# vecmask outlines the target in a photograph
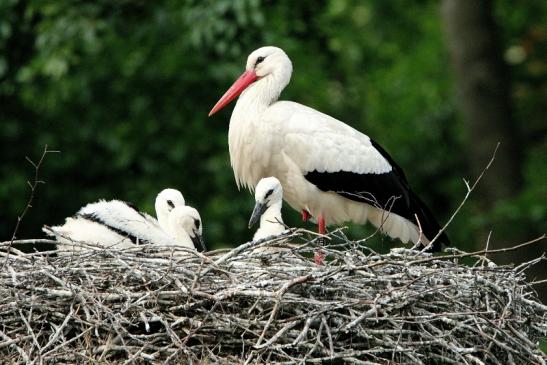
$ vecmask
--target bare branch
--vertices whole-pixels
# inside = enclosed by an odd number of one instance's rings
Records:
[[[465,179],[463,180],[466,186],[467,190],[466,194],[461,202],[449,219],[437,234],[430,242],[422,251],[428,251],[432,247],[434,243],[442,234],[451,223],[457,215],[464,205],[468,199],[471,193],[475,188],[494,161],[498,149],[500,145],[500,142],[498,142],[492,154],[492,156],[488,163],[476,179],[472,186],[469,186],[469,183]]]
[[[199,254],[180,249],[150,245],[125,250],[74,243],[74,252],[55,250],[55,255],[22,254],[8,256],[7,270],[0,271],[0,357],[18,363],[180,363],[318,364],[328,362],[379,363],[485,363],[542,364],[545,358],[537,346],[538,339],[547,334],[547,307],[539,302],[531,286],[545,282],[526,283],[524,270],[543,261],[543,256],[517,267],[497,266],[484,255],[534,245],[540,238],[506,249],[467,253],[455,250],[453,255],[436,256],[399,248],[382,255],[346,238],[343,232],[336,230],[327,236],[334,244],[322,248],[332,259],[319,268],[310,259],[318,243],[315,234],[299,246],[286,242],[288,237],[302,239],[303,231],[297,229],[268,240],[253,242],[227,252]],[[479,256],[478,264],[465,266],[458,263],[459,257]],[[285,249],[266,254],[255,247],[280,247]]]
[[[18,217],[10,242],[9,246],[7,248],[7,254],[9,255],[11,251],[12,246],[15,240],[20,227],[20,224],[30,208],[32,208],[32,204],[37,188],[39,184],[44,184],[45,182],[39,179],[40,168],[46,157],[48,153],[56,153],[60,151],[47,150],[49,146],[45,145],[41,156],[38,162],[34,162],[27,156],[24,158],[35,168],[33,182],[27,181],[28,186],[29,184],[30,192],[29,197],[25,206],[22,212]],[[7,256],[2,267],[3,269],[7,262]]]

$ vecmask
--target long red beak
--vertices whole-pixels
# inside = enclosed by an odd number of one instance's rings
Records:
[[[249,85],[257,79],[257,76],[254,71],[248,70],[243,73],[233,84],[220,99],[208,114],[209,117],[214,114],[220,110],[241,94]]]

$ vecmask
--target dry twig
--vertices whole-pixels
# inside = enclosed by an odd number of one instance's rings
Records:
[[[7,251],[8,255],[11,251],[13,242],[16,238],[21,223],[24,217],[32,206],[33,201],[35,193],[39,184],[45,183],[44,181],[40,180],[39,175],[40,168],[45,158],[48,153],[54,153],[59,151],[48,150],[48,146],[45,145],[41,156],[38,162],[33,162],[27,155],[26,159],[34,168],[34,177],[32,183],[28,180],[27,183],[30,189],[29,197],[25,206],[22,212],[18,217]],[[7,261],[4,261],[3,269],[5,266]]]
[[[517,267],[497,266],[485,258],[472,267],[460,265],[454,258],[486,255],[488,251],[434,257],[428,254],[398,248],[382,256],[344,238],[342,232],[334,231],[328,238],[334,243],[324,248],[330,259],[324,266],[315,266],[311,259],[317,240],[307,241],[298,248],[272,253],[259,249],[266,244],[284,247],[280,240],[254,242],[224,254],[173,254],[172,249],[145,246],[123,251],[107,248],[95,248],[78,252],[34,253],[22,256],[8,255],[6,269],[0,273],[0,357],[18,363],[58,363],[145,364],[214,362],[221,363],[319,364],[324,362],[375,364],[399,363],[406,364],[479,364],[483,363],[544,364],[546,359],[537,346],[538,339],[547,334],[547,306],[540,303],[524,277],[523,269],[542,259]],[[300,239],[307,234],[298,230],[285,233],[284,238]]]

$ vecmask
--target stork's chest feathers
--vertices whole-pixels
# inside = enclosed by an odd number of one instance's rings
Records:
[[[271,140],[268,138],[269,130],[268,126],[257,124],[261,122],[250,121],[245,118],[232,118],[229,129],[229,144],[230,158],[235,176],[239,183],[249,187],[254,187],[260,178],[264,177],[264,171],[270,162],[271,150]]]

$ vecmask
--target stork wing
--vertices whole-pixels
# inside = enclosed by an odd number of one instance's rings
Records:
[[[425,235],[431,240],[439,231],[440,227],[430,210],[411,189],[402,170],[385,150],[366,135],[343,123],[327,115],[302,105],[290,102],[278,102],[271,109],[283,109],[277,112],[279,123],[279,133],[284,134],[283,150],[300,168],[306,180],[315,185],[322,191],[331,191],[352,200],[369,204],[381,209],[397,214],[417,224],[416,215]],[[280,113],[287,113],[285,121],[279,119]],[[448,239],[444,234],[440,241],[448,243]]]
[[[174,242],[168,235],[161,230],[155,220],[147,214],[141,213],[134,205],[118,200],[107,201],[101,200],[98,202],[89,204],[85,206],[78,211],[77,215],[84,218],[103,225],[116,233],[128,238],[134,243],[147,244],[147,243],[166,244],[173,244]]]
[[[303,173],[312,171],[327,172],[348,171],[363,174],[379,174],[391,171],[392,167],[389,163],[374,146],[369,137],[349,126],[327,115],[300,104],[285,101],[276,103],[269,108],[267,118],[271,118],[278,130],[273,131],[283,139],[282,149],[301,169]]]
[[[284,151],[300,168],[306,179],[323,191],[333,191],[349,199],[369,204],[385,210],[391,211],[408,219],[412,219],[414,213],[406,213],[411,208],[410,189],[402,170],[393,161],[389,155],[366,135],[327,115],[301,105],[293,103],[288,103],[293,112],[288,120],[283,126],[285,131],[284,142]]]

